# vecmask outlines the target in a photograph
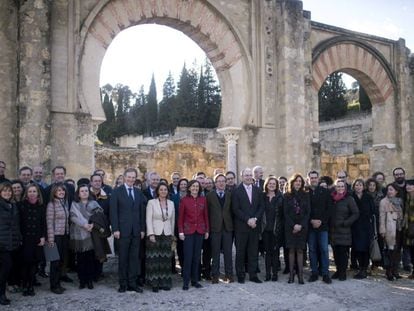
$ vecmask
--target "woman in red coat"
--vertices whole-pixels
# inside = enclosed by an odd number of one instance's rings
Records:
[[[178,223],[179,237],[183,241],[184,247],[184,258],[183,281],[183,290],[188,290],[190,278],[191,276],[191,285],[197,288],[201,288],[203,286],[198,283],[199,275],[199,265],[203,238],[207,240],[209,233],[209,225],[207,203],[206,198],[201,196],[201,188],[200,184],[197,180],[193,180],[188,183],[187,196],[183,197],[180,202]]]

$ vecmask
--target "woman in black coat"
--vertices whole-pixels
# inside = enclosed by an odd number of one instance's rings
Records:
[[[305,182],[303,177],[299,174],[294,174],[289,181],[287,191],[284,196],[285,237],[286,241],[286,246],[289,250],[289,259],[290,275],[288,283],[294,283],[294,269],[295,255],[297,258],[297,266],[298,280],[299,284],[304,284],[303,277],[303,251],[306,247],[308,226],[310,213],[310,198],[307,192],[305,192]]]
[[[262,238],[264,246],[265,256],[265,262],[266,276],[265,281],[278,281],[278,271],[280,267],[279,252],[281,246],[283,231],[283,195],[279,190],[277,178],[273,176],[266,178],[264,185],[264,199],[265,211],[262,220]],[[272,271],[274,275],[271,275]]]
[[[42,258],[43,246],[45,244],[46,230],[46,225],[45,208],[39,187],[35,184],[29,184],[25,192],[19,208],[20,216],[20,224],[23,241],[21,253],[22,255],[22,268],[21,272],[23,284],[23,296],[34,296],[35,294],[33,286],[35,281],[35,276],[38,264]]]
[[[374,203],[372,197],[364,191],[364,181],[361,179],[356,179],[353,183],[352,188],[353,192],[353,196],[359,211],[359,218],[352,224],[352,248],[355,253],[359,268],[359,272],[353,277],[356,279],[363,279],[367,277],[367,271],[369,263],[369,250],[370,244],[373,234],[373,225]]]
[[[347,191],[346,183],[342,180],[337,180],[335,184],[335,191],[331,193],[334,203],[334,207],[331,219],[330,237],[336,268],[336,272],[332,275],[332,279],[338,279],[342,281],[346,280],[346,272],[349,256],[349,248],[352,244],[352,239],[351,226],[359,216],[359,212],[354,199]]]
[[[16,250],[20,246],[21,240],[19,221],[19,212],[16,206],[12,201],[13,193],[11,184],[8,182],[0,183],[0,305],[10,305],[10,300],[5,296],[7,279],[12,268],[12,251]]]

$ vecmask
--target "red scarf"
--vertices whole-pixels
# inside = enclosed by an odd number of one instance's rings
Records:
[[[331,197],[332,195],[332,197],[335,202],[335,203],[341,200],[347,195],[347,191],[346,190],[341,194],[336,191],[332,192]]]

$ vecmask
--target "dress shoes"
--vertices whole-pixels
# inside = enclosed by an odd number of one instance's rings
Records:
[[[73,281],[69,276],[65,275],[61,277],[60,276],[60,281],[68,283],[73,283]]]
[[[314,282],[318,280],[318,274],[314,274],[315,273],[311,274],[311,275],[308,280],[308,282]]]
[[[257,277],[253,277],[249,279],[251,282],[258,283],[258,284],[263,282]]]
[[[187,285],[183,285],[182,289],[186,291],[189,290],[189,286]]]
[[[233,283],[234,281],[234,280],[233,276],[229,275],[227,276],[225,276],[223,280],[225,283]]]
[[[192,282],[191,285],[196,288],[199,289],[203,287],[200,283],[196,282]]]
[[[330,277],[333,279],[338,279],[339,277],[339,273],[338,272],[334,272],[332,276]]]
[[[245,283],[245,279],[243,278],[238,278],[238,283],[243,284]]]
[[[159,291],[159,288],[155,286],[156,287],[152,287],[152,292],[156,293],[157,292]]]
[[[162,286],[164,287],[159,287],[160,290],[169,291],[171,290],[171,288],[167,286]]]
[[[127,291],[133,291],[139,293],[143,293],[143,289],[137,286],[128,286],[127,289]]]
[[[211,282],[213,284],[218,284],[219,282],[219,278],[215,276],[213,276]]]
[[[87,288],[89,289],[93,289],[94,287],[93,282],[92,281],[88,281],[87,284]]]
[[[329,275],[324,275],[322,278],[323,282],[327,284],[331,284],[332,282],[331,277],[330,279]]]
[[[271,281],[275,282],[278,281],[278,274],[273,274],[272,279],[271,277]]]
[[[270,274],[266,274],[265,281],[266,282],[271,280],[271,275]]]
[[[60,288],[58,287],[56,288],[52,288],[51,291],[52,293],[60,295],[61,293],[62,295],[64,291]]]
[[[0,298],[0,305],[10,305],[11,301],[8,299],[7,298],[5,295],[1,295]]]

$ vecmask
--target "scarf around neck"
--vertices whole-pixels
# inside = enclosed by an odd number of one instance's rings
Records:
[[[334,201],[337,202],[341,200],[347,195],[347,191],[346,190],[341,194],[336,191],[332,192],[332,194],[331,195]]]

